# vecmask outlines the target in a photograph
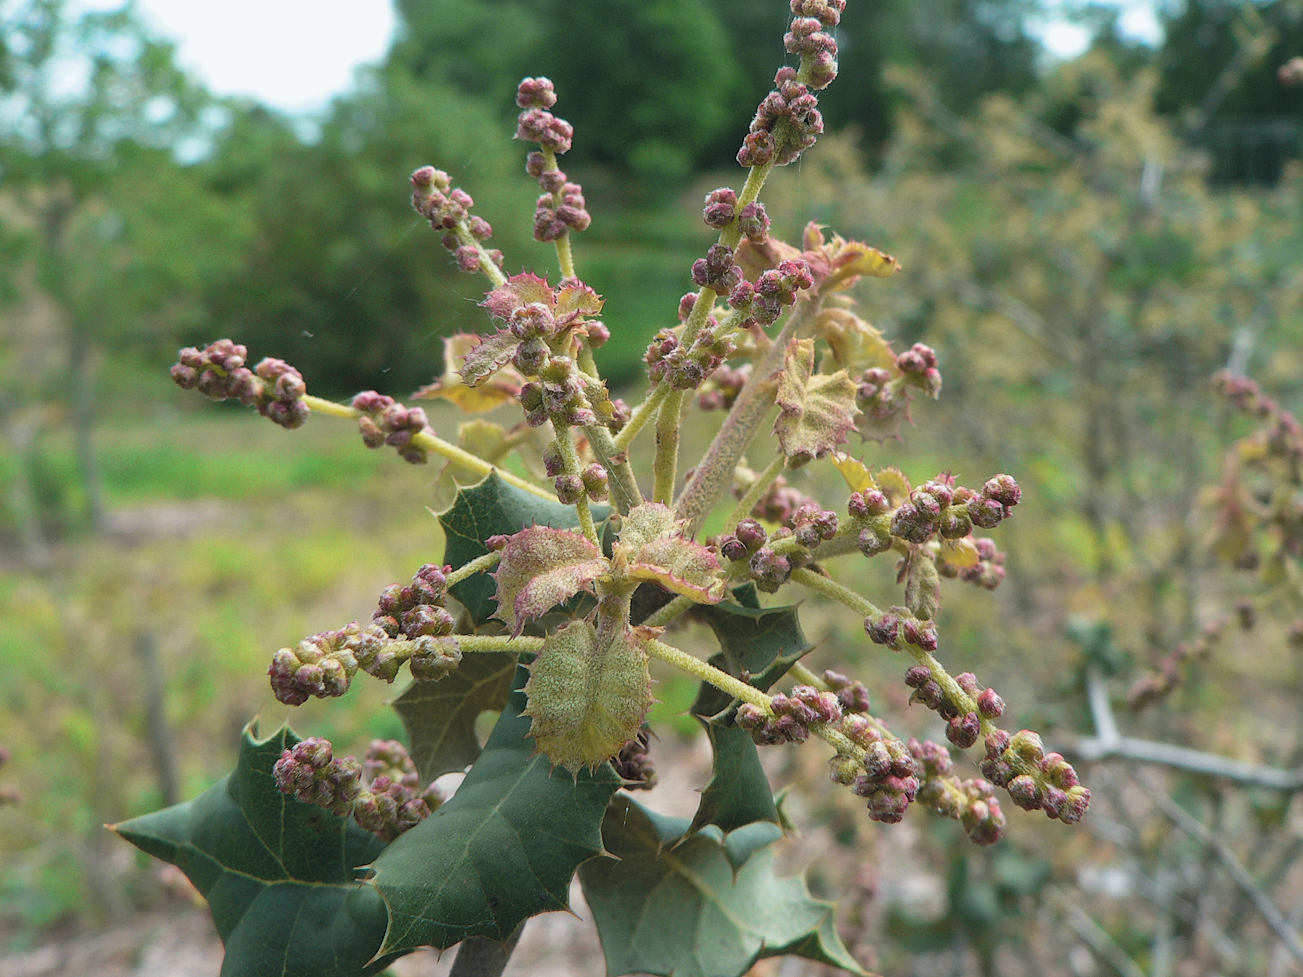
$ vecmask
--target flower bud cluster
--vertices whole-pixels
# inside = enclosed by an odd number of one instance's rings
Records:
[[[887,823],[896,823],[902,820],[905,812],[916,796],[920,786],[918,763],[901,740],[885,732],[866,716],[855,714],[844,717],[839,730],[866,752],[863,760],[838,754],[830,762],[830,777],[834,782],[851,787],[856,795],[867,799],[869,815],[872,820]]]
[[[802,259],[783,260],[777,268],[767,270],[760,275],[754,284],[742,279],[728,292],[728,305],[745,317],[740,325],[743,329],[753,326],[768,327],[782,315],[784,307],[794,304],[798,292],[810,288],[814,283],[813,274],[808,263]]]
[[[333,697],[345,694],[358,668],[391,683],[402,661],[391,648],[390,636],[378,625],[361,626],[354,622],[341,629],[323,632],[304,639],[294,648],[282,648],[274,654],[268,670],[271,687],[277,699],[286,705],[299,706],[311,697]]]
[[[911,703],[918,702],[935,711],[947,722],[947,738],[958,747],[967,748],[973,745],[981,734],[983,720],[992,720],[1002,715],[1005,707],[1003,700],[993,689],[981,689],[972,673],[963,673],[955,678],[956,683],[964,693],[964,697],[951,697],[936,679],[928,666],[919,664],[911,667],[906,674],[905,683],[914,690],[910,698]]]
[[[706,197],[703,219],[707,226],[721,230],[730,227],[736,221],[739,229],[748,240],[757,245],[764,244],[768,238],[770,222],[764,207],[760,202],[752,202],[738,209],[736,192],[729,188],[719,188]]]
[[[1056,818],[1066,823],[1075,823],[1083,817],[1090,803],[1090,790],[1079,783],[1075,769],[1058,753],[1046,753],[1040,737],[1028,729],[1011,735],[1002,730],[996,730],[986,736],[986,755],[980,764],[983,775],[996,785],[1006,788],[1016,805],[1025,810],[1042,810],[1051,818]]]
[[[917,793],[917,800],[940,815],[959,820],[972,842],[987,846],[1001,839],[1006,821],[990,783],[982,779],[958,780],[952,773],[952,764],[948,749],[931,741],[920,743],[912,737],[908,745],[920,768],[921,785]]]
[[[1005,554],[997,548],[993,540],[985,537],[975,537],[973,541],[978,555],[978,561],[975,565],[967,567],[959,567],[939,559],[937,563],[938,571],[942,576],[959,579],[990,590],[996,589],[1005,578]]]
[[[661,330],[655,335],[644,356],[649,368],[648,373],[652,382],[666,381],[675,390],[695,389],[722,367],[726,358],[734,352],[736,347],[729,335],[720,330],[714,317],[710,317],[688,347],[683,346],[678,336],[671,330]]]
[[[635,789],[648,790],[653,788],[657,781],[654,764],[649,753],[649,732],[645,729],[623,746],[621,752],[611,761],[616,773],[624,780],[623,788],[631,790]]]
[[[373,740],[366,756],[367,783],[362,778],[363,765],[354,756],[335,760],[331,744],[323,738],[311,737],[284,751],[273,768],[273,775],[281,792],[329,809],[338,816],[351,815],[360,826],[388,842],[420,822],[442,803],[442,796],[433,784],[421,792],[417,771],[405,748],[395,741]]]
[[[527,382],[521,389],[520,402],[526,413],[526,420],[532,426],[538,426],[550,420],[559,427],[591,425],[597,423],[597,418],[585,394],[585,384],[579,368],[570,356],[556,355],[548,358],[537,371],[538,381]],[[522,342],[521,349],[528,345]]]
[[[824,30],[824,26],[834,26],[837,21],[831,18],[832,24],[826,24],[821,18],[797,16],[791,24],[790,30],[784,37],[785,48],[789,53],[800,54],[802,61],[802,67],[810,81],[810,87],[818,91],[827,87],[837,75],[837,45],[835,39]],[[825,7],[832,14],[839,18],[839,13]]]
[[[1176,687],[1180,680],[1180,666],[1186,659],[1206,657],[1220,643],[1227,623],[1225,619],[1218,619],[1206,625],[1195,641],[1179,643],[1159,661],[1157,669],[1142,676],[1131,686],[1127,696],[1128,705],[1134,709],[1139,709],[1159,700]],[[1303,637],[1303,628],[1299,628],[1300,636]]]
[[[215,401],[237,399],[247,406],[252,406],[275,423],[288,429],[295,429],[304,425],[310,410],[302,400],[307,388],[299,371],[278,358],[263,358],[253,371],[247,368],[247,347],[222,338],[201,350],[192,347],[181,350],[178,363],[171,368],[172,379],[184,389],[196,389]]]
[[[452,567],[425,564],[418,571],[408,586],[391,585],[382,592],[372,622],[392,638],[444,637],[452,633],[456,622],[446,607],[446,577]]]
[[[824,682],[837,697],[844,713],[868,713],[870,709],[870,702],[867,689],[863,683],[857,680],[852,680],[843,674],[830,670],[825,670],[822,677]]]
[[[890,534],[914,544],[926,543],[935,533],[947,539],[957,539],[968,535],[974,526],[990,530],[1010,515],[1010,511],[1020,500],[1021,492],[1013,477],[1002,473],[987,481],[980,493],[964,487],[954,487],[952,478],[948,475],[940,476],[913,490],[908,501],[899,506],[892,517]],[[991,552],[987,563],[995,562],[995,553]]]
[[[363,414],[358,421],[359,431],[365,446],[375,449],[385,445],[393,446],[404,460],[414,464],[425,464],[428,460],[428,451],[413,441],[415,435],[430,428],[423,408],[407,408],[390,397],[371,391],[366,391],[355,396],[351,406]]]
[[[736,722],[738,726],[749,731],[757,745],[769,745],[804,742],[808,738],[811,724],[831,725],[842,720],[843,711],[837,695],[832,692],[820,691],[809,685],[796,685],[789,696],[779,692],[771,698],[771,714],[759,707],[745,702],[737,709]]]
[[[775,88],[761,102],[736,159],[743,166],[786,165],[796,160],[804,150],[812,146],[823,129],[823,119],[817,107],[817,98],[807,85],[797,81],[797,69],[784,66],[775,75]],[[818,79],[825,84],[831,79],[824,64]],[[831,68],[835,74],[835,60]]]
[[[579,474],[567,474],[562,471],[554,475],[554,485],[557,497],[560,502],[567,505],[576,504],[585,493],[592,502],[600,502],[609,498],[609,475],[605,468],[599,464],[595,463],[588,466]],[[546,462],[549,474],[553,474],[554,465]]]
[[[703,410],[730,410],[745,384],[751,373],[751,364],[744,364],[736,369],[724,364],[713,375],[710,387],[698,397],[698,406]]]
[[[891,505],[885,494],[876,488],[861,492],[852,492],[848,499],[847,508],[852,519],[866,521],[860,530],[857,540],[857,545],[861,553],[867,557],[872,557],[891,549],[892,539],[890,531],[891,520],[887,517],[891,510]]]
[[[800,506],[792,517],[792,527],[793,535],[797,543],[808,550],[812,550],[821,542],[830,540],[837,534],[838,520],[836,513],[822,508],[818,503],[808,502]]]
[[[553,83],[548,78],[525,78],[517,88],[517,103],[523,110],[519,115],[515,138],[538,143],[544,152],[531,152],[526,159],[526,171],[538,181],[543,193],[537,200],[534,218],[534,237],[541,242],[555,242],[572,230],[581,231],[590,227],[591,219],[581,185],[568,181],[565,173],[555,166],[554,158],[550,159],[548,154],[564,154],[571,147],[573,128],[569,123],[555,117],[548,109],[555,105],[556,99]]]
[[[727,295],[744,280],[741,267],[734,262],[734,249],[718,243],[710,246],[705,257],[697,259],[692,266],[692,276],[694,283],[701,287],[710,288],[719,295]]]
[[[750,514],[752,518],[789,526],[797,511],[808,505],[817,505],[814,499],[789,485],[785,477],[780,474],[766,492],[757,502]],[[734,489],[735,496],[740,499],[746,493],[747,485],[737,485]]]
[[[485,219],[468,214],[475,201],[462,189],[453,187],[448,173],[427,165],[414,171],[411,178],[413,190],[412,201],[414,209],[430,222],[432,229],[445,232],[441,240],[445,248],[455,256],[459,269],[466,273],[475,273],[481,270],[481,254],[485,256],[499,268],[503,266],[505,258],[500,250],[483,251],[480,247],[466,244],[457,232],[461,227],[475,242],[485,242],[492,234],[492,227]]]

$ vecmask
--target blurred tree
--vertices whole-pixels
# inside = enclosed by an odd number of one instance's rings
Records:
[[[15,357],[10,408],[41,399],[68,402],[89,523],[98,529],[105,510],[93,443],[98,360],[105,351],[120,352],[199,317],[198,284],[228,261],[239,230],[175,156],[188,140],[202,140],[208,96],[175,66],[172,46],[149,36],[128,4],[118,11],[72,15],[61,0],[3,0],[0,4],[0,35],[4,36],[0,123],[0,164],[3,168],[9,230],[26,241],[31,273],[28,283],[52,305],[52,329],[36,341],[65,349],[63,365],[48,376],[34,375]]]

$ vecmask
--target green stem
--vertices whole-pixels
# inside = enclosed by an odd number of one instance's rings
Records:
[[[507,277],[489,256],[486,250],[478,240],[470,233],[468,221],[463,219],[456,226],[455,233],[461,246],[474,247],[478,256],[480,269],[495,287],[499,287],[507,283]]]
[[[586,425],[583,429],[594,452],[607,470],[610,477],[610,490],[617,509],[624,514],[644,501],[626,451],[618,447],[609,430],[600,424]]]
[[[656,446],[653,469],[654,475],[653,501],[668,505],[672,504],[677,474],[677,459],[679,444],[679,431],[684,395],[684,391],[674,390],[666,396],[660,408],[656,429]]]
[[[562,236],[555,241],[555,246],[562,280],[576,278],[569,232],[568,229]],[[555,150],[545,147],[540,147],[545,162],[544,172],[559,170],[556,158]],[[554,207],[562,206],[562,192],[558,190],[552,194]]]
[[[618,451],[627,451],[634,438],[653,417],[657,416],[660,405],[671,390],[667,383],[660,383],[651,389],[643,402],[634,409],[628,422],[614,438],[614,443]]]
[[[555,502],[555,496],[541,488],[466,451],[441,439],[428,428],[413,435],[412,442],[428,451],[439,455],[471,471],[484,476],[495,473],[503,481],[542,499]],[[340,404],[310,395],[304,395],[302,399],[312,412],[343,418],[357,418],[363,416],[361,412],[347,405]]]
[[[743,519],[747,518],[757,503],[786,467],[787,461],[785,456],[780,454],[756,477],[725,522],[721,535],[731,533]]]
[[[536,653],[542,650],[545,639],[525,636],[515,637],[508,635],[475,635],[453,634],[437,640],[453,642],[461,653],[525,652]],[[418,646],[420,640],[397,640],[389,643],[386,647],[394,652],[400,660],[405,660]]]
[[[564,467],[565,474],[578,477],[580,473],[580,460],[568,428],[558,431],[555,441]],[[586,492],[581,491],[576,506],[580,527],[585,537],[595,545],[600,546],[600,542],[591,512],[590,505]]]
[[[667,604],[646,618],[641,624],[648,627],[663,627],[689,610],[697,603],[690,598],[680,594]]]
[[[446,587],[451,588],[466,578],[495,567],[501,561],[501,552],[494,551],[472,560],[449,573],[446,578]]]
[[[754,705],[771,714],[771,700],[767,694],[696,657],[655,639],[647,642],[646,649],[650,655],[689,673],[736,698]]]
[[[840,602],[863,617],[879,616],[883,613],[872,603],[839,583],[805,568],[792,571],[791,580]],[[973,712],[981,716],[974,699],[966,693],[933,655],[925,650],[902,639],[899,645],[917,661],[929,669],[933,678],[941,687],[947,698],[961,714]],[[983,717],[981,721],[981,732],[987,734],[998,728],[994,723]]]

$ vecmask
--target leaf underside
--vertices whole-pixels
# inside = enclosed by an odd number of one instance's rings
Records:
[[[574,776],[561,769],[552,771],[545,755],[534,754],[522,689],[529,673],[522,667],[517,670],[512,695],[484,749],[454,797],[423,822],[399,837],[375,860],[373,884],[390,911],[390,924],[381,949],[387,953],[429,946],[445,949],[473,935],[505,942],[520,922],[537,913],[566,909],[570,882],[578,865],[602,851],[601,824],[606,805],[621,782],[609,764]]]
[[[412,683],[393,703],[408,735],[410,754],[416,765],[422,784],[427,784],[446,773],[463,770],[480,756],[480,746],[474,730],[476,720],[483,711],[502,709],[507,704],[518,656],[507,653],[476,653],[464,657],[459,667],[438,681]]]
[[[381,972],[399,953],[372,961],[381,944],[387,922],[386,906],[372,889],[360,883],[356,868],[379,856],[386,844],[350,820],[278,792],[272,773],[273,764],[300,739],[286,726],[259,742],[252,725],[244,731],[237,770],[193,800],[116,825],[112,830],[143,851],[179,867],[207,899],[225,948],[223,977],[362,977]]]
[[[540,498],[505,482],[492,472],[476,486],[459,489],[451,507],[436,515],[447,537],[443,562],[456,568],[489,552],[483,541],[494,535],[513,535],[525,527],[536,524],[561,529],[578,527],[576,508]],[[467,578],[450,588],[451,594],[468,610],[477,626],[483,626],[496,611],[496,583],[487,573],[480,573]],[[607,506],[592,506],[593,518],[600,521],[610,512]]]
[[[739,977],[761,958],[791,954],[842,968],[859,975],[865,974],[835,933],[833,904],[812,899],[801,878],[780,879],[775,876],[773,851],[764,845],[736,871],[723,843],[706,833],[688,834],[689,821],[655,814],[622,793],[613,802],[603,826],[603,839],[612,858],[596,858],[579,868],[580,879],[598,927],[610,977],[634,973],[679,977]]]

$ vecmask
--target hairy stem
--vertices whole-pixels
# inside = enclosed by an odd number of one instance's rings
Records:
[[[486,250],[482,245],[470,232],[468,220],[463,219],[456,226],[454,230],[460,245],[474,248],[477,253],[480,271],[487,277],[495,288],[506,284],[507,277],[489,256]]]
[[[623,429],[614,437],[614,445],[618,451],[627,451],[634,438],[653,417],[657,416],[661,403],[672,390],[667,383],[662,382],[651,389],[643,402],[634,409],[630,418]]]
[[[577,477],[580,475],[580,460],[572,438],[568,430],[557,431],[556,443],[564,468],[565,474]],[[595,545],[601,546],[591,512],[590,504],[586,491],[582,491],[576,502],[576,507],[581,530],[586,538]]]
[[[449,573],[446,578],[446,587],[452,587],[469,577],[494,567],[501,561],[501,553],[496,551],[488,553],[469,562]]]
[[[772,405],[777,390],[770,378],[782,367],[788,342],[803,328],[820,306],[818,297],[800,300],[771,347],[755,368],[683,492],[676,507],[676,517],[685,520],[689,532],[694,533],[731,481],[737,464],[756,434],[761,422]]]
[[[600,423],[583,427],[592,450],[607,470],[610,477],[609,487],[618,512],[625,513],[643,502],[643,497],[625,449],[620,448],[608,429]]]
[[[563,280],[576,278],[569,229],[555,241],[556,250],[560,272]],[[554,149],[543,146],[541,149],[544,161],[544,171],[555,171],[559,169]],[[563,203],[561,191],[558,190],[552,194],[554,206],[559,207]]]
[[[426,429],[413,435],[412,441],[420,447],[454,462],[459,466],[484,476],[494,473],[505,482],[545,500],[556,501],[555,496],[543,489],[470,453],[459,447],[442,440],[430,430]],[[312,412],[343,418],[359,418],[362,413],[348,405],[340,404],[310,395],[304,395],[302,399]]]
[[[689,610],[697,603],[690,598],[680,594],[667,604],[646,618],[641,624],[647,627],[663,627]]]
[[[672,503],[677,474],[677,459],[679,444],[679,429],[684,395],[683,391],[673,390],[665,397],[660,409],[656,429],[656,446],[653,469],[654,473],[653,501],[668,505]]]
[[[696,657],[655,639],[648,641],[646,647],[649,654],[695,676],[734,697],[762,708],[767,712],[771,712],[771,700],[767,694]]]

